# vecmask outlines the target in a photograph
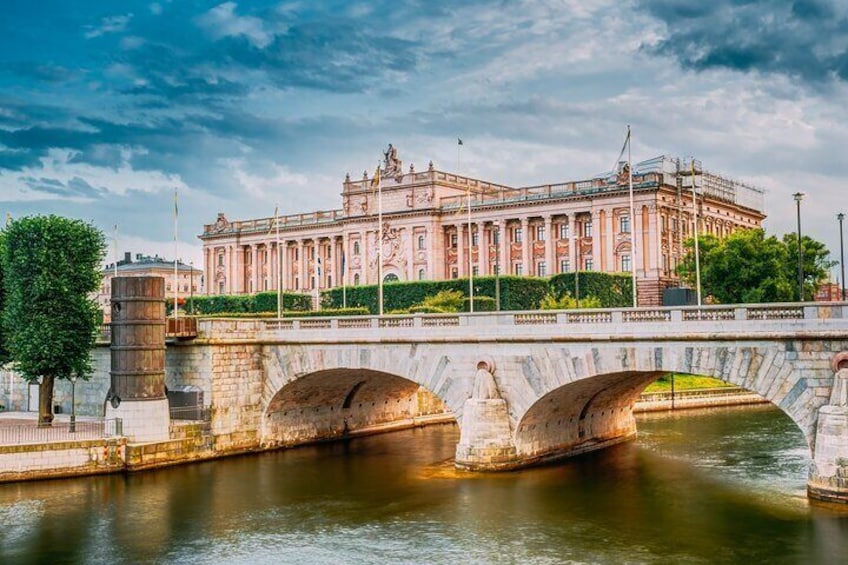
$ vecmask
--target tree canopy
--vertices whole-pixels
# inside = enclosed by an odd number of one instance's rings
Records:
[[[775,236],[766,236],[763,229],[738,230],[722,240],[710,234],[699,235],[699,246],[702,295],[713,297],[718,303],[742,303],[787,302],[800,300],[797,279],[797,234],[786,234],[781,240]],[[804,300],[812,300],[819,284],[827,278],[829,268],[834,264],[828,260],[829,252],[822,243],[805,236],[802,239],[802,249],[804,280]],[[694,286],[696,282],[694,254],[694,238],[685,243],[688,252],[676,270],[683,280]]]
[[[2,315],[4,341],[15,367],[27,381],[33,382],[41,378],[39,424],[48,425],[52,420],[53,383],[55,379],[87,378],[91,375],[90,351],[94,345],[98,307],[91,294],[101,285],[100,263],[105,250],[104,235],[86,222],[51,215],[27,217],[16,220],[7,226],[0,241],[0,257],[6,294]]]

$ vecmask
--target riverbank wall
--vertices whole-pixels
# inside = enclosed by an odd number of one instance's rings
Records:
[[[655,392],[643,393],[638,401],[634,404],[633,411],[636,414],[640,413],[718,407],[736,406],[756,404],[768,404],[768,401],[759,395],[738,387],[721,387],[719,388],[699,389],[671,392]]]

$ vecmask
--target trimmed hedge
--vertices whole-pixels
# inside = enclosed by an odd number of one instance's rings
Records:
[[[254,295],[222,295],[196,296],[186,299],[186,305],[181,307],[190,313],[202,315],[216,315],[220,313],[244,313],[277,312],[277,292],[262,292]],[[312,307],[312,300],[310,296],[305,294],[283,293],[283,306],[286,311],[309,311]]]
[[[369,315],[367,308],[350,308],[340,309],[325,309],[318,311],[283,311],[283,318],[325,317],[356,316]],[[264,312],[221,312],[209,315],[198,315],[194,317],[228,318],[276,318],[277,314],[276,311],[266,311]]]
[[[492,312],[496,310],[496,302],[494,298],[487,296],[474,296],[474,312]],[[463,300],[463,311],[467,312],[471,311],[469,306],[471,301],[467,296]]]
[[[426,298],[444,290],[460,291],[463,295],[467,295],[468,287],[468,278],[437,281],[392,282],[384,284],[384,312],[396,310],[408,310],[412,307],[421,303]],[[500,281],[501,310],[531,310],[537,308],[540,300],[548,291],[547,279],[513,276],[501,276]],[[378,285],[366,286],[346,287],[347,306],[359,306],[368,308],[375,315],[378,311]],[[494,301],[497,276],[474,277],[475,298],[489,297]],[[342,288],[336,288],[322,292],[322,307],[336,308],[342,306]],[[481,302],[480,311],[487,307]],[[475,310],[479,309],[475,301]]]
[[[632,307],[632,277],[625,274],[615,274],[592,271],[580,271],[579,276],[579,292],[580,298],[592,296],[598,299],[602,308]],[[550,288],[556,298],[560,300],[566,292],[575,297],[575,272],[557,274],[549,279]]]

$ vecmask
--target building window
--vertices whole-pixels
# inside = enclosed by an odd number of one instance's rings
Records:
[[[522,243],[523,239],[523,232],[522,228],[518,227],[513,229],[513,242],[516,243]]]
[[[499,245],[499,230],[494,230],[492,233],[492,241],[494,245]]]
[[[664,254],[662,257],[663,271],[668,272],[668,266],[669,264],[668,257],[669,256]]]
[[[454,267],[454,268],[451,269],[451,278],[456,279],[458,278],[458,269]]]
[[[224,254],[222,253],[220,254],[218,254],[218,266],[223,266],[224,264]]]
[[[450,236],[450,247],[453,248],[457,248],[457,244],[458,238],[457,233],[452,233]]]
[[[537,264],[537,276],[542,277],[547,276],[547,269],[546,264],[543,260]]]
[[[353,242],[353,255],[357,256],[360,255],[360,245],[358,241],[354,241],[356,242]]]
[[[328,288],[332,288],[332,277],[333,276],[329,275],[327,277],[327,286]]]
[[[672,218],[671,220],[671,224],[672,232],[675,233],[678,231],[678,222],[677,218]]]
[[[475,265],[472,268],[472,273],[474,277],[479,276],[479,266]]]
[[[425,274],[425,269],[421,268],[423,269],[419,269],[418,274],[418,280],[425,280],[426,272]]]
[[[358,286],[360,283],[360,276],[357,272],[355,275],[354,273],[354,277],[353,281],[355,286]]]
[[[559,239],[568,239],[569,237],[569,227],[568,223],[562,223],[560,224],[559,225]]]
[[[536,227],[536,240],[539,241],[545,241],[546,235],[545,231],[545,227],[544,225],[540,225]]]
[[[472,233],[472,246],[478,246],[479,239],[477,230]]]
[[[560,272],[565,273],[569,272],[570,270],[570,260],[568,259],[562,259],[560,262]]]
[[[299,290],[300,286],[299,285],[299,277],[295,277],[294,282],[294,288],[295,290]]]
[[[417,240],[418,244],[418,249],[420,250],[424,250],[425,248],[425,238],[423,235],[419,235]]]
[[[493,274],[498,275],[500,275],[500,266],[499,264],[495,264],[493,267]]]
[[[631,224],[629,216],[620,216],[620,233],[630,233],[631,229]]]
[[[661,215],[661,229],[663,233],[667,232],[668,230],[668,221],[667,217],[663,215],[662,217]]]
[[[630,272],[632,269],[631,261],[631,257],[628,253],[627,255],[621,255],[621,272]]]
[[[267,291],[268,289],[268,279],[264,279],[264,290]]]
[[[523,264],[521,263],[516,263],[514,266],[514,271],[515,275],[523,275]]]
[[[221,280],[218,284],[218,294],[224,294],[224,282],[222,281]]]
[[[592,237],[593,233],[593,228],[592,221],[586,221],[584,224],[584,237]]]
[[[592,271],[593,269],[593,259],[591,258],[586,258],[585,261],[584,266],[584,270],[588,271]]]

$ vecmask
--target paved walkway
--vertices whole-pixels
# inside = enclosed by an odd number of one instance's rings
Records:
[[[100,418],[85,416],[76,416],[75,432],[70,432],[70,414],[56,414],[51,427],[41,428],[37,427],[38,414],[34,412],[0,412],[0,445],[11,445],[94,439],[110,434],[104,434],[104,421]]]

